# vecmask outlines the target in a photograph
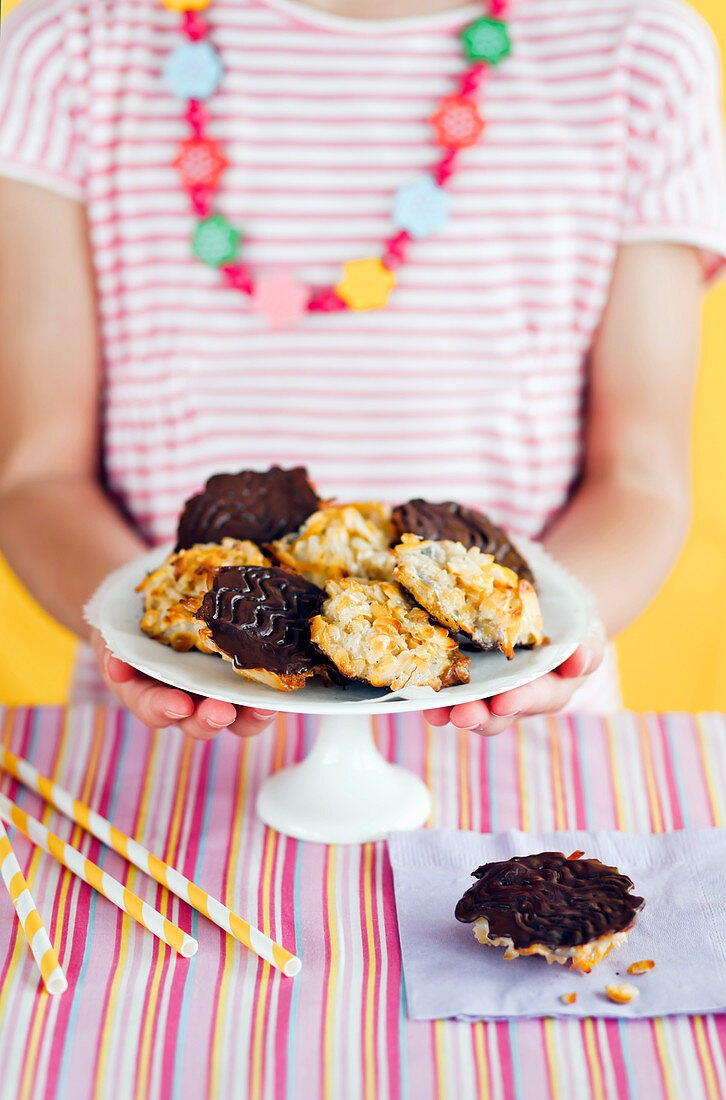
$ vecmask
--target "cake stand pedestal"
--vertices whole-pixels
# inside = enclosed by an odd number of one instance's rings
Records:
[[[336,714],[321,715],[316,741],[306,759],[299,764],[284,768],[265,780],[258,794],[256,808],[261,820],[281,833],[300,839],[330,844],[354,844],[382,839],[392,830],[417,828],[424,824],[431,812],[432,802],[430,791],[421,780],[403,767],[388,763],[377,749],[372,735],[370,714]]]

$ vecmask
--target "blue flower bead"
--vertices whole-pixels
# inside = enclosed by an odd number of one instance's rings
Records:
[[[399,188],[394,197],[394,222],[397,228],[404,230],[414,238],[423,238],[435,233],[448,221],[450,201],[450,195],[427,175]]]
[[[208,41],[185,42],[177,46],[169,58],[163,70],[164,79],[173,94],[179,98],[202,100],[208,98],[216,91],[222,76],[222,66],[219,54]]]

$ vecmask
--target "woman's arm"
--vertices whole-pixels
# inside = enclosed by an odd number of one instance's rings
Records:
[[[591,352],[583,478],[569,503],[543,540],[548,549],[590,587],[597,597],[606,631],[611,637],[632,622],[652,600],[673,567],[687,533],[690,510],[690,425],[699,346],[702,276],[698,258],[693,248],[671,244],[646,243],[621,247],[605,312]],[[554,711],[566,704],[586,673],[593,671],[602,658],[603,636],[599,634],[581,648],[557,671],[525,686],[481,702],[428,712],[430,720],[437,726],[451,720],[455,725],[488,734],[499,732],[511,722],[513,716]]]
[[[144,544],[98,484],[99,451],[98,406],[99,355],[94,290],[83,206],[39,188],[0,178],[0,448],[0,549],[25,586],[56,619],[83,637],[90,634],[80,611],[105,574],[139,554]],[[175,722],[193,737],[210,737],[227,725],[244,734],[258,732],[267,722],[222,701],[192,699],[189,695],[142,676],[108,654],[97,635],[92,638],[107,682],[124,704],[148,725],[163,726]]]
[[[546,546],[595,591],[608,632],[612,636],[630,624],[652,600],[673,567],[685,540],[690,520],[690,427],[700,339],[701,269],[693,248],[669,244],[628,245],[621,249],[605,315],[592,352],[584,477],[579,491],[544,539]]]

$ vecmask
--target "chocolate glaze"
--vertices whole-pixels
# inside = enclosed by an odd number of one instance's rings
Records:
[[[504,531],[492,523],[483,513],[450,501],[434,504],[417,497],[393,509],[393,520],[397,529],[399,540],[402,534],[409,533],[428,540],[448,540],[462,543],[467,548],[475,546],[485,553],[493,555],[497,562],[513,570],[519,577],[534,583],[534,577],[526,561],[512,544]]]
[[[516,949],[542,944],[550,948],[573,947],[588,943],[604,935],[623,931],[632,925],[636,914],[644,905],[644,899],[631,893],[633,883],[628,877],[594,859],[567,859],[563,853],[546,852],[483,865],[472,873],[478,881],[468,889],[456,906],[455,919],[469,924],[484,916],[489,921],[489,936],[511,938]]]
[[[217,646],[233,660],[235,667],[242,669],[263,669],[283,675],[300,675],[311,671],[322,663],[322,658],[314,651],[310,640],[309,619],[318,612],[325,598],[325,593],[303,577],[277,567],[256,566],[222,568],[216,575],[212,589],[206,594],[196,617],[206,623]]]
[[[204,542],[221,542],[222,538],[228,537],[260,543],[269,542],[297,529],[321,503],[309,482],[306,469],[302,466],[287,470],[274,466],[264,472],[244,470],[236,474],[216,474],[208,480],[204,490],[187,501],[179,521],[176,551]]]

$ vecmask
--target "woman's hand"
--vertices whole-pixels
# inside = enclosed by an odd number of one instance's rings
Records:
[[[460,704],[453,707],[425,711],[426,720],[433,726],[443,726],[450,722],[456,727],[488,736],[498,734],[511,725],[515,719],[529,715],[556,712],[566,705],[575,691],[601,663],[604,655],[606,641],[605,628],[598,622],[587,640],[558,668],[530,683],[484,700]]]
[[[243,737],[252,736],[261,732],[275,715],[274,711],[238,707],[228,702],[206,698],[196,698],[180,690],[163,684],[137,671],[111,654],[99,632],[93,629],[91,640],[105,683],[127,709],[145,724],[153,728],[162,728],[172,725],[177,726],[191,738],[209,740],[226,728]]]

